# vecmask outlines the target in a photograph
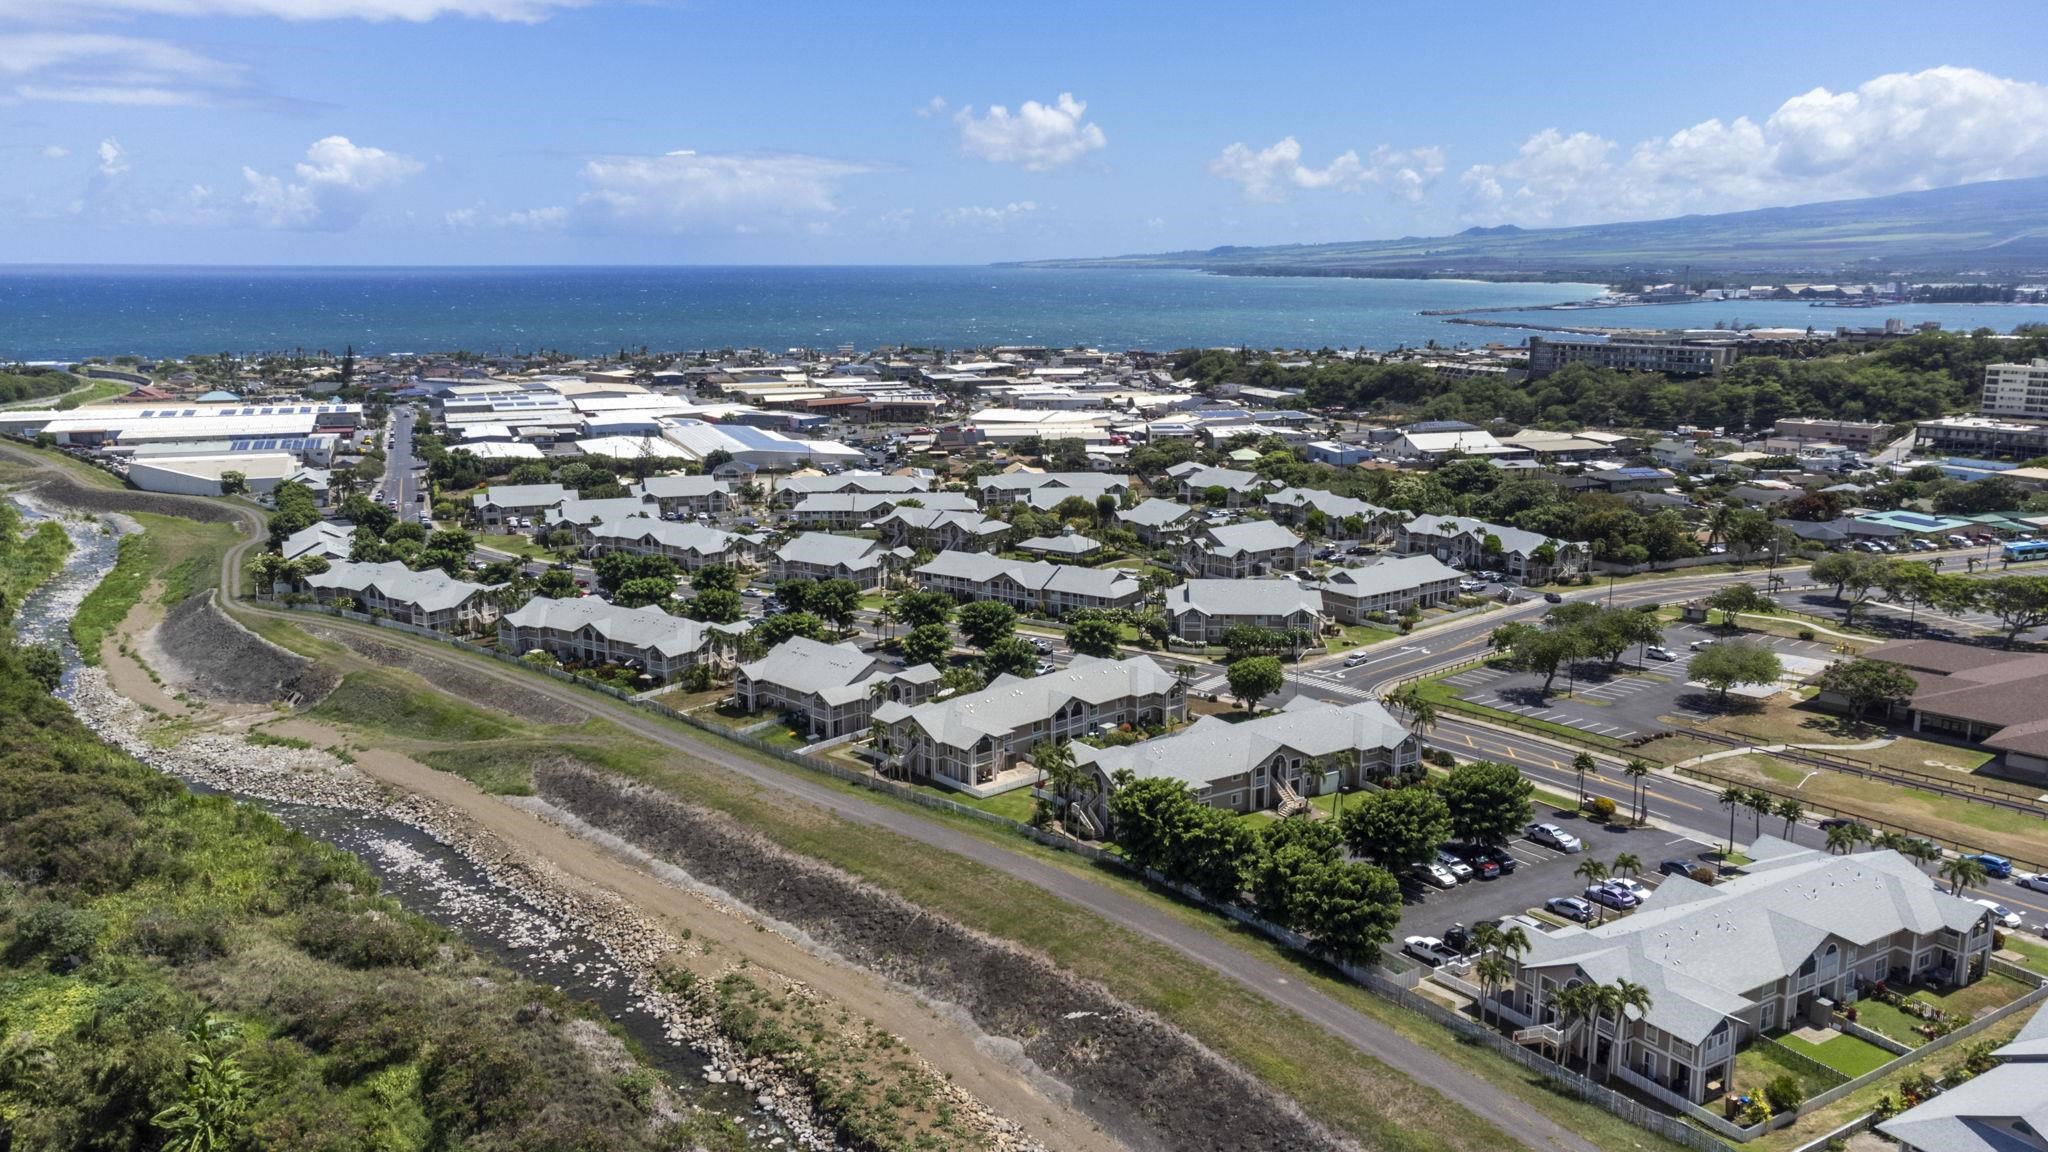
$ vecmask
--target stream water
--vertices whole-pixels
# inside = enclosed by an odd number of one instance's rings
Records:
[[[458,933],[470,946],[527,978],[588,1002],[620,1024],[682,1100],[732,1120],[748,1133],[750,1148],[788,1147],[787,1132],[739,1086],[706,1084],[701,1074],[708,1057],[668,1038],[660,1021],[637,1002],[625,973],[602,949],[515,893],[494,885],[477,866],[419,829],[388,818],[332,808],[284,803],[243,796],[291,827],[357,856],[377,875],[384,890],[411,911]],[[117,526],[104,520],[62,519],[74,546],[61,573],[23,602],[13,625],[22,642],[56,644],[63,653],[65,672],[59,695],[68,698],[80,661],[67,627],[80,602],[112,567],[119,551]],[[15,502],[30,521],[50,518],[50,512],[16,496]],[[187,781],[195,792],[213,791]]]

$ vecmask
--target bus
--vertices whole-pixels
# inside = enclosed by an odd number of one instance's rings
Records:
[[[2048,539],[2005,543],[2003,550],[2003,560],[2007,563],[2014,563],[2048,559]]]

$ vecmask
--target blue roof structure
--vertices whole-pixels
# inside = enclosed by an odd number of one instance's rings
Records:
[[[1972,522],[1963,519],[1933,515],[1909,511],[1872,512],[1856,518],[1859,522],[1878,525],[1915,533],[1944,533],[1970,527]]]

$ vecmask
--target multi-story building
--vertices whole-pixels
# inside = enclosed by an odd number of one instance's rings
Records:
[[[730,510],[735,504],[732,483],[709,475],[665,475],[649,477],[628,490],[635,495],[654,502],[663,515],[716,515]]]
[[[1800,442],[1817,442],[1834,444],[1861,451],[1882,445],[1892,426],[1884,423],[1851,421],[1825,418],[1780,418],[1774,425],[1773,436]]]
[[[1050,507],[1069,497],[1079,496],[1091,502],[1106,493],[1119,499],[1130,489],[1131,478],[1126,475],[1090,472],[1047,473],[1021,471],[981,477],[976,483],[982,505],[992,507],[1026,501],[1037,507]]]
[[[661,555],[672,559],[683,571],[693,571],[709,565],[734,566],[753,562],[755,552],[754,540],[695,523],[647,519],[636,517],[616,522],[578,526],[571,530],[580,544],[597,552],[620,551],[645,555]]]
[[[1208,501],[1213,490],[1222,490],[1224,506],[1233,508],[1255,503],[1267,492],[1279,487],[1277,483],[1252,472],[1220,467],[1207,467],[1190,462],[1170,468],[1167,473],[1179,482],[1179,496],[1183,503],[1196,504]]]
[[[771,502],[775,508],[793,508],[805,498],[816,495],[851,493],[913,495],[928,491],[931,483],[922,477],[851,471],[828,475],[793,476],[782,479],[777,483]]]
[[[1593,928],[1573,926],[1532,934],[1512,985],[1496,997],[1501,1016],[1518,1025],[1559,1025],[1556,995],[1573,985],[1611,985],[1624,979],[1649,989],[1652,1004],[1643,1013],[1603,1014],[1591,1023],[1590,1062],[1636,1087],[1701,1103],[1731,1083],[1736,1051],[1752,1036],[1825,1023],[1831,1006],[1849,1003],[1878,981],[1964,986],[1981,977],[1993,942],[1989,910],[1939,889],[1916,864],[1892,850],[1836,855],[1765,836],[1749,847],[1743,873],[1710,887],[1683,876],[1669,876],[1627,917]]]
[[[546,510],[576,498],[575,492],[560,485],[559,484],[495,485],[471,496],[471,515],[479,523],[487,527],[500,527],[512,516],[537,517]]]
[[[1403,524],[1396,532],[1395,550],[1403,555],[1432,554],[1439,560],[1471,568],[1499,562],[1504,572],[1525,584],[1540,584],[1578,572],[1584,563],[1584,546],[1515,528],[1491,524],[1468,517],[1420,515]]]
[[[539,649],[565,662],[633,664],[664,683],[700,663],[729,667],[737,635],[745,633],[746,625],[716,625],[671,615],[655,607],[627,608],[594,596],[556,599],[536,597],[498,621],[498,641],[506,651],[519,655]]]
[[[1311,797],[1412,776],[1421,770],[1419,740],[1377,701],[1365,700],[1342,706],[1302,695],[1278,712],[1235,724],[1209,715],[1170,736],[1119,747],[1097,748],[1077,743],[1071,747],[1077,764],[1094,771],[1098,783],[1088,802],[1091,820],[1099,830],[1107,821],[1107,808],[1119,771],[1128,770],[1136,779],[1167,778],[1181,781],[1205,804],[1240,813],[1276,809]]]
[[[467,634],[486,627],[500,614],[489,586],[457,579],[434,567],[416,572],[399,562],[367,563],[336,561],[323,572],[303,576],[301,584],[318,602],[330,604],[343,600],[351,601],[356,611],[384,616],[417,626],[453,634]]]
[[[790,522],[801,528],[826,531],[853,531],[888,515],[906,502],[930,511],[978,511],[978,507],[970,497],[961,493],[922,492],[910,494],[850,492],[807,496],[786,513]]]
[[[1977,416],[1973,417],[1948,417],[1919,421],[1916,427],[1916,446],[1938,453],[1979,457],[2013,457],[2027,459],[2048,454],[2048,422],[2037,423]]]
[[[1987,365],[1979,409],[1984,415],[2048,422],[2048,359],[2037,358],[2026,364],[2011,363]]]
[[[734,703],[749,713],[772,709],[796,718],[814,740],[858,733],[867,728],[878,706],[891,702],[904,706],[920,703],[937,691],[940,673],[928,663],[897,671],[850,643],[830,644],[795,636],[780,644],[760,660],[738,666],[734,673]]]
[[[1142,543],[1156,547],[1178,543],[1199,519],[1198,513],[1190,506],[1163,499],[1149,498],[1128,509],[1121,509],[1117,514],[1118,523],[1133,532]]]
[[[985,795],[1027,786],[1036,778],[1036,771],[1020,765],[1040,743],[1066,743],[1109,726],[1155,726],[1186,718],[1186,684],[1145,656],[1119,661],[1078,655],[1065,669],[1026,679],[1003,674],[982,691],[914,706],[891,702],[876,707],[873,719],[886,727],[886,754],[903,766],[912,778]]]
[[[1264,499],[1267,510],[1276,521],[1293,524],[1309,521],[1311,512],[1320,512],[1325,523],[1324,535],[1336,535],[1350,531],[1343,526],[1355,518],[1365,538],[1372,539],[1391,531],[1401,518],[1400,513],[1363,501],[1322,490],[1289,487],[1267,494]]]
[[[900,506],[874,522],[884,543],[892,547],[900,546],[937,552],[946,551],[981,552],[1001,547],[1012,531],[1009,523],[983,516],[979,511],[958,511]]]
[[[1308,563],[1311,550],[1305,540],[1278,523],[1267,519],[1203,528],[1184,547],[1183,567],[1190,575],[1222,579],[1240,579],[1299,569]]]
[[[1346,624],[1369,623],[1381,614],[1398,615],[1409,607],[1426,608],[1456,597],[1461,573],[1429,555],[1386,557],[1365,566],[1330,571],[1320,586],[1324,609],[1331,619]]]
[[[1551,374],[1570,364],[1587,364],[1597,367],[1636,372],[1651,372],[1674,376],[1720,375],[1737,357],[1737,349],[1730,343],[1690,343],[1642,340],[1563,340],[1533,335],[1529,339],[1529,377],[1536,378]]]
[[[911,573],[923,590],[944,592],[963,602],[997,600],[1028,614],[1056,618],[1080,608],[1111,609],[1136,607],[1142,599],[1142,583],[1132,570],[1119,568],[1099,569],[1040,561],[1021,562],[983,553],[946,551]]]
[[[1175,635],[1190,643],[1205,644],[1220,642],[1226,632],[1235,627],[1253,627],[1281,633],[1304,633],[1314,637],[1324,621],[1324,602],[1322,593],[1290,579],[1196,579],[1168,589],[1165,596],[1165,610]]]
[[[907,549],[886,550],[875,540],[817,532],[806,532],[794,537],[773,553],[768,567],[771,578],[777,581],[796,579],[822,580],[843,578],[852,580],[865,590],[879,585],[889,567],[910,557]]]

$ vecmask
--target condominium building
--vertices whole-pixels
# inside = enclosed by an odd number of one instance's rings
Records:
[[[927,663],[898,671],[850,643],[829,644],[801,637],[790,637],[759,660],[736,667],[734,677],[733,702],[749,713],[772,709],[795,718],[814,740],[863,732],[877,707],[887,702],[910,706],[928,699],[938,689],[939,671]]]
[[[1984,415],[2048,422],[2048,359],[2037,358],[2026,364],[2011,363],[1987,365],[1979,408]]]
[[[1100,569],[1041,561],[1020,562],[984,553],[946,551],[911,572],[923,590],[944,592],[961,601],[993,600],[1006,603],[1024,613],[1056,618],[1081,608],[1110,609],[1137,607],[1142,598],[1142,585],[1134,571],[1120,568]]]
[[[1323,593],[1289,579],[1195,579],[1166,590],[1165,608],[1174,635],[1194,644],[1218,643],[1231,628],[1250,627],[1276,632],[1317,634],[1324,618]]]
[[[498,621],[498,641],[505,650],[519,656],[538,649],[565,663],[621,663],[636,666],[658,681],[668,682],[699,663],[729,666],[736,639],[748,626],[715,624],[673,616],[655,607],[629,608],[592,596],[555,599],[538,596]]]
[[[1410,607],[1426,608],[1456,597],[1463,574],[1430,555],[1384,557],[1369,565],[1335,570],[1327,575],[1321,585],[1322,605],[1331,619],[1346,624],[1365,624],[1383,615],[1398,615]]]
[[[1190,575],[1223,579],[1239,579],[1299,569],[1308,563],[1311,550],[1304,539],[1273,520],[1257,520],[1206,528],[1185,545],[1183,566]]]
[[[498,608],[491,595],[495,588],[451,577],[437,567],[414,572],[400,562],[362,563],[335,561],[323,572],[305,575],[300,583],[319,602],[329,604],[348,600],[358,612],[376,614],[440,632],[467,633],[481,628],[498,618]]]
[[[1507,574],[1524,583],[1538,584],[1573,574],[1583,566],[1584,546],[1565,541],[1558,541],[1533,532],[1458,516],[1420,515],[1403,524],[1396,532],[1395,550],[1404,555],[1430,554],[1443,561],[1469,568],[1498,562]]]
[[[1731,343],[1702,344],[1635,340],[1562,340],[1533,335],[1529,339],[1529,377],[1543,377],[1574,363],[1632,372],[1651,372],[1675,376],[1718,375],[1736,360],[1737,351]]]

